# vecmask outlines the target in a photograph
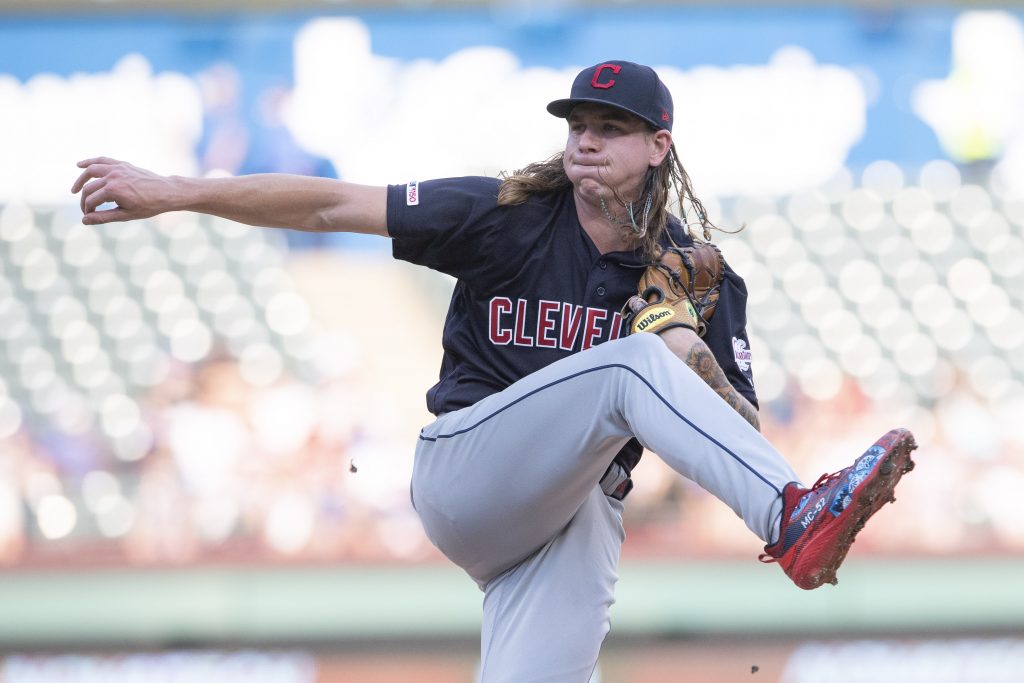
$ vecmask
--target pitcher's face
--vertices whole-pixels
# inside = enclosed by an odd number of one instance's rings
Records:
[[[617,196],[626,201],[638,200],[648,168],[660,165],[671,145],[671,134],[663,130],[655,131],[642,119],[614,107],[591,103],[584,103],[576,106],[567,118],[569,131],[565,147],[564,168],[578,195],[587,199],[611,198]]]

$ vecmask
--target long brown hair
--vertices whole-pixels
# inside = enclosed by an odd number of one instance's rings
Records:
[[[678,156],[673,142],[669,151],[659,166],[649,168],[645,180],[643,194],[650,194],[652,200],[647,229],[641,238],[641,247],[648,258],[656,258],[660,252],[660,243],[666,230],[669,216],[674,208],[678,212],[687,231],[698,225],[702,228],[702,235],[692,235],[697,239],[710,240],[710,231],[718,228],[709,220],[702,204],[693,191],[690,179]],[[560,152],[543,161],[532,163],[510,174],[502,172],[497,204],[505,206],[522,204],[532,195],[562,191],[571,187],[571,182],[565,172],[563,164],[564,153]],[[691,210],[695,216],[688,215]]]

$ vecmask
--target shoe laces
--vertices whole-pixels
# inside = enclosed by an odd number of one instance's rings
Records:
[[[839,470],[841,471],[830,473],[826,473],[820,476],[819,478],[811,488],[810,491],[816,491],[821,488],[826,487],[841,476],[846,470]]]

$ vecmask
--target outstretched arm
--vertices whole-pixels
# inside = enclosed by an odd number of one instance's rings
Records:
[[[84,224],[99,224],[147,218],[169,211],[190,211],[212,215],[254,226],[284,228],[317,232],[355,232],[387,236],[386,215],[386,187],[358,185],[331,179],[280,174],[261,174],[224,178],[190,178],[160,175],[125,162],[105,157],[99,157],[78,162],[82,172],[72,187],[72,193],[81,192],[81,206]],[[114,208],[98,209],[106,203],[116,204]]]

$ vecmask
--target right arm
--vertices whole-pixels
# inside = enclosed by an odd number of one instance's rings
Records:
[[[752,404],[738,392],[731,384],[709,348],[692,330],[680,327],[664,331],[660,336],[677,357],[681,359],[700,377],[730,406],[754,428],[760,431],[759,414]]]
[[[223,178],[187,178],[176,176],[162,176],[121,161],[101,157],[78,162],[83,171],[72,187],[72,193],[81,192],[82,223],[101,224],[147,218],[170,211],[189,211],[207,214],[254,226],[292,229],[315,232],[355,232],[387,236],[387,187],[359,185],[325,178],[280,174],[260,174]],[[115,208],[99,209],[105,203],[115,203]]]
[[[728,379],[725,373],[710,349],[692,328],[681,326],[676,326],[647,333],[656,334],[663,340],[670,350],[692,370],[734,410],[757,430],[760,431],[759,413],[752,403],[738,392]],[[626,304],[635,313],[640,313],[648,304],[641,296],[632,296]]]

